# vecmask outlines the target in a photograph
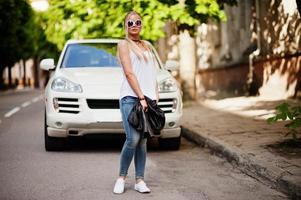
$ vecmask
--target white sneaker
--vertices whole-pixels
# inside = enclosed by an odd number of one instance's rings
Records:
[[[114,190],[112,191],[116,194],[122,194],[124,192],[125,180],[122,178],[118,178],[115,183]]]
[[[145,182],[143,181],[138,182],[140,183],[135,184],[135,185],[134,189],[139,192],[142,193],[150,193],[151,192],[149,188],[147,187]]]

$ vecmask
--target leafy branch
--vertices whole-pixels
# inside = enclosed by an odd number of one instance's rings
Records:
[[[285,121],[288,119],[289,121],[286,125],[285,123],[285,127],[289,129],[289,132],[284,136],[288,136],[290,134],[292,135],[293,139],[297,139],[298,130],[297,130],[301,125],[301,106],[293,106],[287,105],[289,104],[285,102],[276,106],[276,115],[267,119],[267,121],[269,124],[274,123],[278,121]]]

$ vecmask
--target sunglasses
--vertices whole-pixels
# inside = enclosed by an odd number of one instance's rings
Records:
[[[128,20],[127,23],[128,28],[133,27],[135,24],[137,27],[141,27],[142,25],[142,21],[139,19],[135,21],[133,20]]]

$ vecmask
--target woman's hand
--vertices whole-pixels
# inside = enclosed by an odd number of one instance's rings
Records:
[[[147,103],[145,99],[141,100],[140,101],[140,102],[142,106],[144,111],[147,112],[148,108],[148,107]]]

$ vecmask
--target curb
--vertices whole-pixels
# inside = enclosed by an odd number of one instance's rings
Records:
[[[255,158],[251,155],[244,153],[237,148],[227,144],[216,137],[204,135],[205,134],[198,133],[184,126],[181,126],[182,130],[182,136],[191,141],[203,147],[209,148],[213,153],[219,156],[227,159],[230,163],[235,165],[238,168],[244,173],[251,177],[284,193],[290,196],[290,198],[294,200],[301,199],[301,185],[290,180],[289,174],[285,171],[270,165],[261,160]]]

